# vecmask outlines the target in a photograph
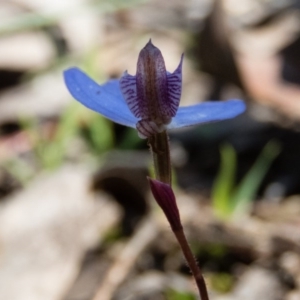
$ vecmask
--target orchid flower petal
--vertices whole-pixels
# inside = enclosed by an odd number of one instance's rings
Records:
[[[121,93],[119,85],[119,80],[111,80],[102,85],[99,85],[78,68],[72,68],[64,71],[64,77],[66,85],[73,97],[88,108],[101,114],[112,121],[123,125],[135,128],[138,120],[130,111]]]
[[[155,121],[157,123],[169,123],[172,116],[170,110],[170,105],[168,100],[167,85],[167,76],[164,59],[160,50],[152,44],[150,39],[146,45],[140,52],[137,64],[136,80],[137,94],[138,98],[137,105],[139,108],[139,114],[135,116],[147,120]]]
[[[120,79],[120,88],[123,95],[130,111],[132,112],[132,114],[138,118],[142,115],[141,107],[140,107],[137,94],[136,80],[136,76],[130,75],[126,70]]]
[[[219,121],[232,118],[240,114],[245,111],[246,107],[245,103],[241,100],[236,99],[220,102],[206,102],[195,105],[184,107],[179,107],[176,116],[172,120],[172,122],[166,127],[169,129],[178,128],[200,124]]]
[[[167,72],[168,93],[169,107],[171,113],[171,117],[173,117],[176,115],[178,108],[181,96],[182,84],[182,70],[183,56],[182,54],[180,62],[178,66],[174,72],[172,73]]]

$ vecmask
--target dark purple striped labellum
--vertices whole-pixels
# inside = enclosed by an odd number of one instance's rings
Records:
[[[182,83],[182,65],[183,57],[182,55],[178,68],[172,73],[167,73],[163,57],[160,50],[152,44],[151,39],[140,52],[137,64],[137,71],[136,76],[129,75],[126,70],[120,80],[120,88],[130,110],[139,120],[136,126],[140,136],[145,138],[157,133],[162,132],[171,121],[176,114],[180,102]]]

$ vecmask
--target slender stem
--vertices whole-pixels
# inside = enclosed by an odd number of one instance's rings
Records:
[[[168,136],[165,130],[161,133],[159,133],[149,138],[148,142],[151,148],[153,157],[155,171],[155,175],[158,180],[167,184],[171,186],[171,168],[170,153]],[[206,285],[200,269],[194,257],[186,239],[184,232],[181,225],[173,231],[179,244],[181,248],[185,258],[191,270],[194,277],[200,294],[201,300],[209,300]]]
[[[186,239],[183,229],[178,229],[180,230],[173,231],[181,248],[187,262],[192,272],[193,276],[195,279],[201,298],[201,300],[209,300],[208,294],[205,282],[203,276],[194,256],[193,255]]]
[[[162,132],[152,136],[148,141],[148,142],[151,147],[153,157],[155,173],[157,179],[160,181],[168,184],[171,185],[171,168],[170,153],[168,136],[165,130]]]

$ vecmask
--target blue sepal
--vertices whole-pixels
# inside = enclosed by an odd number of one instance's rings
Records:
[[[85,106],[101,114],[107,118],[119,124],[135,128],[138,120],[130,111],[121,93],[119,85],[119,80],[111,80],[102,85],[98,84],[89,77],[83,72],[77,68],[71,68],[63,72],[66,85],[73,97]]]
[[[235,99],[219,102],[206,102],[195,105],[183,107],[179,107],[179,108],[175,117],[173,117],[172,122],[166,127],[169,129],[178,128],[200,124],[219,121],[232,118],[244,112],[246,108],[245,103],[241,100]]]

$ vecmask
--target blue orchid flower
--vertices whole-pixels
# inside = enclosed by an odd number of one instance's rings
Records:
[[[146,138],[165,130],[178,128],[211,122],[219,121],[232,118],[244,112],[246,107],[243,101],[237,99],[220,102],[206,102],[190,106],[182,107],[178,107],[180,101],[182,85],[182,70],[183,54],[178,66],[174,72],[170,73],[166,71],[164,60],[160,50],[152,44],[151,39],[140,52],[137,65],[137,72],[135,76],[128,74],[127,70],[119,80],[111,80],[101,85],[99,85],[78,68],[70,68],[64,72],[64,77],[66,85],[73,97],[85,106],[101,114],[112,121],[126,126],[136,128],[141,138]]]

